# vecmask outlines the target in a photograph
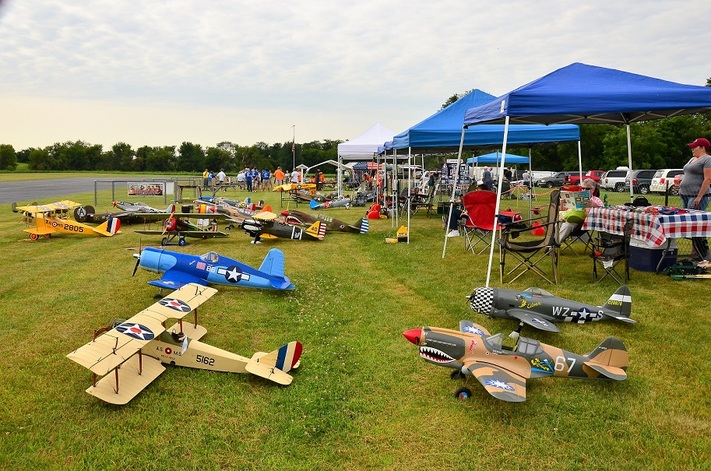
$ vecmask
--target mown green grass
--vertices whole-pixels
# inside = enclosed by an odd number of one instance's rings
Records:
[[[524,334],[581,354],[591,350],[608,335],[624,340],[630,353],[629,380],[620,382],[543,379],[529,381],[527,402],[513,405],[493,399],[474,381],[472,399],[460,402],[451,396],[460,383],[449,380],[449,370],[424,363],[401,332],[424,325],[456,328],[460,319],[469,318],[494,332],[511,330],[516,325],[471,313],[465,296],[485,282],[487,258],[464,252],[462,238],[449,239],[446,257],[442,259],[443,228],[439,217],[413,216],[410,244],[385,244],[396,232],[391,220],[372,221],[368,235],[328,234],[324,242],[272,241],[252,246],[247,235],[235,229],[227,239],[194,242],[177,250],[199,254],[211,249],[258,267],[269,248],[278,247],[286,254],[286,271],[298,289],[288,293],[224,288],[200,309],[201,324],[208,328],[205,342],[248,356],[257,350],[268,351],[294,338],[304,343],[302,362],[290,387],[281,387],[260,378],[171,367],[125,407],[108,406],[83,392],[90,385],[90,374],[64,356],[90,339],[93,331],[115,317],[128,317],[153,303],[157,290],[145,283],[156,275],[141,270],[132,278],[135,250],[158,240],[135,234],[128,225],[114,239],[64,235],[31,243],[9,205],[4,205],[0,228],[4,275],[0,290],[3,323],[0,332],[0,469],[413,469],[708,469],[711,449],[709,385],[709,320],[706,281],[672,281],[665,276],[632,270],[633,326],[610,322],[587,325],[564,325],[559,335],[524,330]],[[561,285],[553,287],[526,275],[515,287],[540,286],[562,296],[601,305],[616,288],[612,283],[590,284],[591,259],[565,251],[561,259]],[[328,214],[353,223],[364,214],[365,208],[329,210]],[[99,193],[100,210],[110,210],[110,191]],[[57,196],[93,204],[93,194]],[[255,195],[280,208],[277,193]],[[528,202],[512,201],[505,204],[524,211]],[[496,263],[491,285],[499,286]]]

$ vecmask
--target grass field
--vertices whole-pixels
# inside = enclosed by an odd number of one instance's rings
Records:
[[[424,363],[401,332],[424,325],[457,328],[459,319],[471,319],[493,332],[509,332],[516,325],[470,312],[465,295],[485,283],[487,259],[464,251],[462,238],[449,239],[446,257],[442,258],[443,231],[440,218],[419,213],[412,219],[411,244],[385,244],[396,232],[391,220],[372,221],[368,235],[328,234],[324,242],[270,241],[254,246],[247,235],[235,229],[229,238],[194,242],[177,250],[198,254],[212,249],[257,267],[272,246],[286,254],[286,272],[298,289],[287,294],[226,287],[200,308],[201,323],[209,330],[203,341],[249,357],[256,350],[268,351],[296,338],[305,345],[301,364],[290,387],[281,387],[260,378],[171,367],[125,407],[108,406],[85,393],[91,379],[88,372],[64,356],[90,339],[94,329],[117,317],[129,317],[153,303],[157,290],[145,283],[156,275],[141,270],[131,278],[138,246],[158,243],[156,238],[140,237],[128,225],[114,238],[59,236],[32,243],[9,205],[4,205],[0,226],[0,244],[5,273],[0,289],[3,322],[0,331],[0,469],[280,469],[316,470],[407,469],[711,469],[710,330],[706,281],[672,281],[666,276],[632,270],[633,326],[614,322],[562,326],[560,335],[524,330],[524,334],[581,354],[590,351],[609,335],[621,338],[630,352],[629,380],[621,382],[545,379],[529,380],[527,402],[508,404],[492,398],[473,380],[473,398],[463,402],[451,396],[461,382],[449,380],[449,370]],[[565,251],[561,259],[561,284],[553,287],[528,274],[513,287],[541,286],[557,295],[601,305],[617,287],[613,283],[591,284],[591,259]],[[330,215],[352,223],[361,217],[366,208],[328,210]],[[100,193],[98,210],[110,210],[109,191]],[[256,194],[280,210],[278,193]],[[93,194],[56,196],[92,204]],[[517,200],[505,204],[525,212],[528,202]],[[496,270],[491,285],[499,285]]]

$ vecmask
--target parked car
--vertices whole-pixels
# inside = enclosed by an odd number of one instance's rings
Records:
[[[625,181],[630,171],[626,169],[618,169],[616,170],[610,170],[604,173],[601,177],[599,183],[600,187],[603,189],[619,192],[623,192],[625,185]]]
[[[551,188],[556,187],[560,187],[564,185],[566,177],[576,172],[566,171],[562,171],[558,172],[552,176],[540,178],[535,183],[536,186],[543,187]]]
[[[593,179],[596,183],[600,181],[600,179],[605,172],[606,171],[600,170],[589,170],[583,174],[583,180],[589,178]],[[565,185],[580,185],[581,182],[579,172],[573,172],[573,174],[568,176],[565,182]]]
[[[624,191],[629,191],[630,185],[631,183],[633,187],[633,193],[638,194],[648,194],[650,190],[651,181],[657,171],[656,169],[642,169],[640,170],[633,170],[625,180],[625,186]]]
[[[670,194],[677,195],[679,190],[674,186],[673,179],[677,175],[683,174],[683,169],[659,169],[654,175],[650,184],[650,192],[664,194],[669,187]]]

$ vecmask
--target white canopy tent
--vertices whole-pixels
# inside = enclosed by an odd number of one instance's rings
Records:
[[[362,161],[371,160],[378,155],[380,146],[381,148],[384,142],[393,140],[395,132],[385,127],[380,123],[376,123],[369,129],[362,134],[338,145],[338,161],[340,165],[345,161]],[[342,196],[342,170],[339,164],[337,177],[338,181],[338,195]]]

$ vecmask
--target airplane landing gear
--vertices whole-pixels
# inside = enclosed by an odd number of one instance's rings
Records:
[[[454,394],[454,397],[458,399],[469,399],[471,396],[471,391],[469,388],[465,387],[460,387],[462,388],[457,389]]]

